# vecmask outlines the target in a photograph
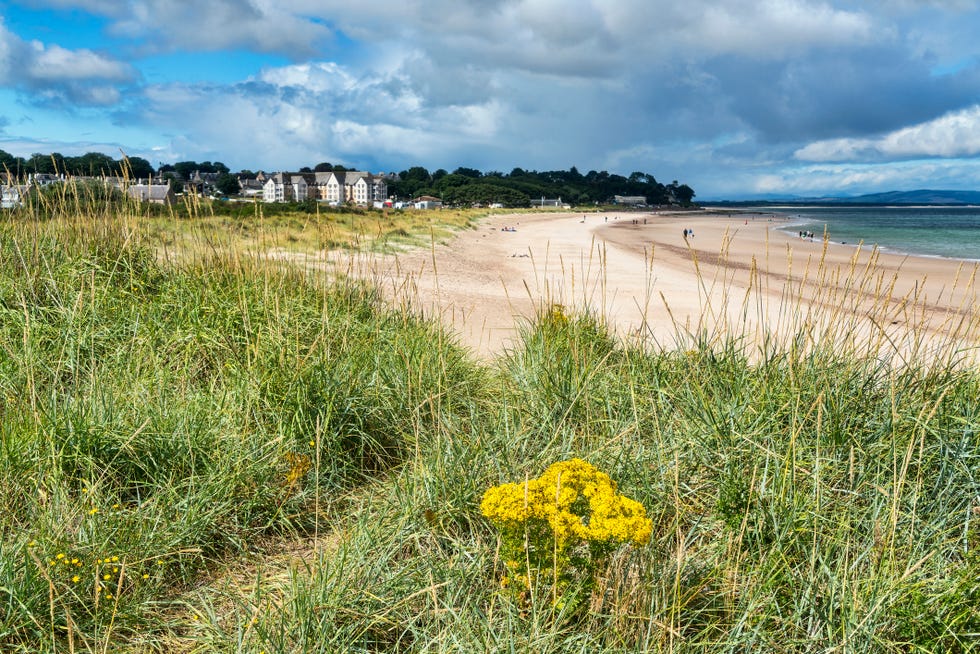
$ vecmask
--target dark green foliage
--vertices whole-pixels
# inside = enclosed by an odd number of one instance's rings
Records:
[[[629,178],[605,172],[591,171],[583,177],[574,166],[568,171],[528,171],[516,167],[508,175],[498,172],[483,173],[471,168],[458,168],[449,174],[441,170],[432,175],[424,167],[414,167],[400,173],[400,180],[389,182],[389,193],[403,198],[426,194],[438,196],[446,203],[460,205],[500,203],[506,206],[520,207],[529,206],[531,200],[541,198],[561,199],[565,202],[579,205],[611,202],[614,195],[643,196],[650,205],[677,203],[689,206],[695,193],[690,187],[675,182],[666,186],[657,182],[653,175],[635,172]]]

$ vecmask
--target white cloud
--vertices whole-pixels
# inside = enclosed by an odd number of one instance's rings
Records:
[[[183,151],[182,157],[199,159],[206,156],[198,149],[201,142],[211,145],[226,160],[269,169],[293,168],[325,161],[359,166],[374,162],[415,161],[441,156],[449,150],[492,144],[506,109],[493,100],[438,107],[424,107],[411,87],[387,76],[356,74],[335,63],[309,63],[264,70],[258,79],[231,86],[173,84],[146,88],[146,105],[138,111],[144,120],[184,133],[188,139],[167,146],[171,151]]]
[[[86,49],[71,51],[56,45],[46,46],[38,41],[31,41],[24,72],[28,78],[41,82],[56,82],[70,80],[85,80],[92,79],[121,82],[130,81],[134,76],[132,68],[128,65]]]
[[[35,95],[34,101],[42,100],[48,103],[60,103],[65,102],[75,105],[92,105],[107,106],[119,102],[121,95],[118,87],[134,81],[137,77],[135,70],[127,64],[88,49],[69,50],[58,45],[46,45],[38,41],[25,42],[15,34],[9,31],[0,18],[0,83]]]
[[[817,141],[794,152],[795,159],[806,161],[848,161],[873,158],[952,157],[970,156],[980,154],[980,104],[970,108],[946,114],[934,120],[904,128],[877,138],[842,138]]]

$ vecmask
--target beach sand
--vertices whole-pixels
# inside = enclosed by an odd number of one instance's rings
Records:
[[[392,302],[436,318],[457,334],[461,343],[481,356],[492,356],[513,345],[518,325],[542,306],[557,303],[575,310],[590,309],[622,338],[636,338],[657,347],[689,347],[696,336],[711,341],[729,336],[761,340],[764,334],[813,339],[867,340],[888,351],[922,354],[924,349],[967,349],[978,345],[976,265],[949,259],[901,256],[824,240],[820,234],[812,240],[796,238],[787,219],[780,215],[702,212],[546,213],[497,215],[484,220],[477,229],[461,232],[447,244],[385,257],[372,256],[347,263],[349,271],[373,279]],[[684,229],[694,232],[686,240]]]

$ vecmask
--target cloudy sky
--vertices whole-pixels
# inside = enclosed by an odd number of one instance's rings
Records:
[[[700,199],[780,195],[845,194],[923,188],[980,189],[980,0],[405,0],[0,0],[0,149],[22,157],[38,152],[129,154],[157,162],[220,160],[233,169],[293,169],[326,161],[374,171],[468,167],[509,172],[512,168],[641,171],[692,185]]]

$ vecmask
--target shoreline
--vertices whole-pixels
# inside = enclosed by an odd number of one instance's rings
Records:
[[[458,233],[448,244],[389,256],[362,256],[348,264],[348,271],[373,280],[390,301],[438,319],[459,337],[460,343],[482,356],[491,357],[511,347],[520,325],[546,304],[555,303],[597,313],[619,337],[644,339],[659,347],[686,346],[693,338],[731,336],[758,338],[766,330],[786,339],[803,330],[833,338],[867,339],[913,355],[933,343],[937,350],[961,342],[977,347],[977,262],[899,254],[856,245],[798,239],[775,227],[788,218],[775,214],[703,210],[695,212],[530,213],[498,214],[485,219],[474,229]],[[682,229],[692,229],[695,235],[685,241]]]

